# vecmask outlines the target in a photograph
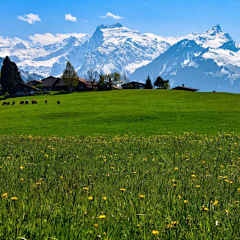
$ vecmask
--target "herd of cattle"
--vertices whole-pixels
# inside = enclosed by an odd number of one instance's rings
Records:
[[[15,105],[15,101],[13,101],[12,104],[9,103],[11,102],[3,102],[2,105],[3,107],[5,105]],[[28,100],[24,100],[26,101],[20,101],[21,106],[22,105],[27,104],[29,104],[30,101]],[[36,100],[32,100],[31,103],[33,104],[37,104],[37,101]],[[60,101],[57,101],[57,104],[60,104]],[[45,100],[46,105],[47,104],[47,100]]]

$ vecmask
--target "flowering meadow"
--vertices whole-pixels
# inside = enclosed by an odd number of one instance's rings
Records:
[[[240,182],[239,178],[240,164],[240,134],[228,134],[224,132],[211,136],[186,133],[179,135],[170,134],[148,137],[143,135],[139,136],[124,135],[117,137],[98,135],[90,137],[37,137],[29,135],[0,136],[0,239],[177,239],[240,239]]]

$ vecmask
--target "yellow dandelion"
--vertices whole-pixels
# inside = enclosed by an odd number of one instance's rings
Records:
[[[225,211],[227,214],[229,212],[226,208]]]
[[[8,197],[8,193],[4,193],[3,195],[2,193],[2,197],[7,198]]]
[[[204,207],[204,211],[208,211],[210,210],[206,207]]]
[[[139,195],[140,198],[143,199],[145,198],[145,195]]]
[[[173,187],[177,187],[177,184],[173,184]]]
[[[106,215],[101,215],[97,218],[102,219],[106,218]]]
[[[87,212],[84,212],[84,215],[87,215]]]
[[[97,228],[98,226],[98,224],[94,224],[94,227]]]
[[[83,187],[83,190],[87,190],[88,191],[89,190],[88,187]]]
[[[63,179],[63,176],[60,176],[61,179]]]
[[[189,200],[184,200],[184,203],[187,203],[188,201]]]
[[[197,188],[200,188],[200,185],[196,185]]]
[[[103,197],[103,200],[106,201],[107,199],[107,197]]]
[[[88,197],[89,200],[93,200],[93,197],[89,196],[91,197]]]
[[[213,204],[213,205],[217,205],[219,201],[215,201]]]
[[[235,203],[239,203],[239,201],[235,201]]]
[[[178,167],[175,167],[174,170],[178,170]]]
[[[178,194],[178,198],[181,199],[181,196],[179,195]]]
[[[154,235],[158,235],[159,233],[160,232],[156,230],[152,230],[152,234]]]
[[[8,159],[10,159],[9,155],[7,158]]]
[[[123,192],[127,190],[123,188],[121,188],[121,189],[119,190]]]
[[[20,181],[23,181],[25,179],[21,178]]]
[[[39,181],[41,181],[45,178],[40,178]]]
[[[196,177],[196,175],[192,175],[192,177]]]
[[[41,185],[41,183],[39,182],[37,182],[36,185]]]
[[[21,171],[23,168],[21,165],[20,167]]]
[[[17,200],[19,199],[16,197],[13,197],[10,199],[14,201]]]

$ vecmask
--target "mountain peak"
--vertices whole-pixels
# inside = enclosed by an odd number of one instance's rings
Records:
[[[222,32],[221,28],[219,24],[217,24],[217,25],[208,30],[207,33],[212,36],[213,36],[221,32]]]

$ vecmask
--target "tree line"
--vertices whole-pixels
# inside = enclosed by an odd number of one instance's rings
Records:
[[[92,90],[94,89],[94,85],[98,82],[98,90],[102,91],[107,90],[111,90],[115,86],[126,84],[128,81],[126,74],[121,75],[117,72],[106,74],[100,74],[96,71],[90,68],[84,77],[91,85]],[[7,55],[3,61],[3,62],[0,74],[0,83],[2,87],[2,90],[6,91],[13,94],[16,87],[19,83],[24,83],[21,77],[20,73],[16,64],[10,60],[10,59]],[[73,91],[77,86],[79,82],[79,78],[77,73],[71,63],[68,61],[64,70],[61,76],[62,79],[68,88],[68,91]],[[155,86],[159,88],[166,89],[170,88],[169,81],[165,81],[159,76],[154,83],[154,87]],[[153,85],[151,80],[149,76],[146,80],[146,89],[152,89]]]

